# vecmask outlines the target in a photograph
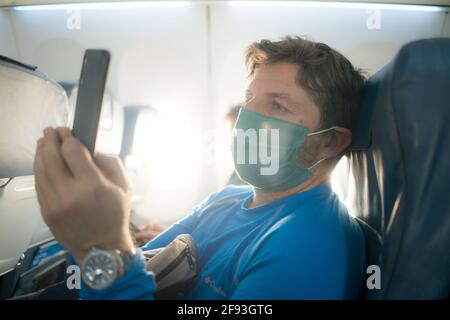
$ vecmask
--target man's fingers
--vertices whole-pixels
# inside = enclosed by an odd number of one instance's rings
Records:
[[[140,242],[147,242],[158,236],[161,232],[165,230],[165,227],[155,223],[156,224],[145,224],[138,227],[139,231],[135,232],[134,235],[136,239]]]
[[[139,241],[143,242],[147,242],[154,238],[158,235],[159,235],[159,232],[157,232],[146,230],[148,231],[142,231],[135,234],[135,238]]]
[[[78,153],[78,161],[74,158],[72,164],[68,164],[70,168],[74,167],[74,170],[81,172],[88,172],[98,174],[98,167],[103,174],[103,175],[115,184],[117,184],[125,190],[129,190],[130,186],[126,173],[119,158],[115,156],[100,154],[95,154],[95,163],[87,149],[74,137],[69,129],[61,127],[56,129],[63,144],[64,155],[66,153],[68,157],[72,153]]]
[[[100,168],[104,176],[114,183],[120,186],[124,190],[128,191],[130,188],[130,184],[121,161],[118,157],[109,155],[101,154],[99,153],[95,155],[95,160],[97,164]]]
[[[49,193],[48,189],[49,185],[46,175],[42,153],[42,142],[43,138],[38,140],[35,158],[34,161],[35,188],[37,195],[39,203],[43,212],[46,212],[48,209],[48,202],[47,204]]]
[[[159,232],[161,232],[165,230],[166,228],[167,227],[158,224],[154,224],[153,226],[153,230]]]
[[[52,185],[52,191],[57,192],[66,188],[72,179],[73,179],[62,157],[61,152],[61,142],[57,133],[53,128],[47,128],[44,132],[45,136],[42,143],[42,155],[46,174],[49,181]]]
[[[99,172],[87,148],[77,139],[69,132],[63,129],[58,128],[58,134],[62,141],[61,150],[61,154],[68,167],[75,178],[89,178],[98,177]]]
[[[143,225],[137,226],[137,230],[136,232],[138,233],[150,228],[149,224],[145,224]]]
[[[57,127],[56,130],[58,134],[61,141],[63,141],[68,138],[73,136],[70,129],[66,127]]]

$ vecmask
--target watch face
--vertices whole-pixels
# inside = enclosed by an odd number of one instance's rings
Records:
[[[82,267],[82,277],[84,282],[90,287],[94,289],[101,289],[105,288],[115,281],[117,277],[119,269],[118,260],[116,256],[112,253],[107,251],[99,250],[95,250],[88,254]]]

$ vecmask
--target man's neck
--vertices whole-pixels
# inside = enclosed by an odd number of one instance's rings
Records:
[[[273,192],[265,191],[261,189],[253,188],[253,198],[249,205],[249,208],[253,208],[287,197],[291,195],[311,189],[320,185],[325,184],[330,182],[329,176],[325,176],[318,179],[311,179],[302,184],[291,189],[286,190],[277,192]]]

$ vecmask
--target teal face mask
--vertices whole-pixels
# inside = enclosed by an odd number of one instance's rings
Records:
[[[335,128],[333,127],[308,134],[308,128],[298,124],[264,115],[246,108],[242,108],[236,123],[232,146],[233,159],[238,176],[244,181],[257,188],[269,191],[283,191],[299,185],[312,177],[310,169],[326,159],[321,159],[309,168],[302,167],[298,162],[299,149],[303,144],[307,136],[320,134]]]

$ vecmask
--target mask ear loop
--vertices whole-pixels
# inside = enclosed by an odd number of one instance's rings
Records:
[[[323,158],[318,161],[311,166],[306,169],[310,170],[318,165],[322,162],[328,158],[325,158],[327,157]]]
[[[256,98],[256,95],[254,96],[250,99],[249,100],[244,102],[244,107],[247,107],[248,104]]]
[[[308,135],[306,136],[312,136],[324,133],[335,129],[339,128],[339,126],[334,126],[321,130],[306,134]]]
[[[332,127],[321,130],[307,134],[307,136],[312,136],[320,134],[333,130],[340,127],[336,126],[332,126]],[[327,159],[326,157],[324,158],[323,158],[318,161],[311,166],[306,169],[310,170],[318,165]]]

